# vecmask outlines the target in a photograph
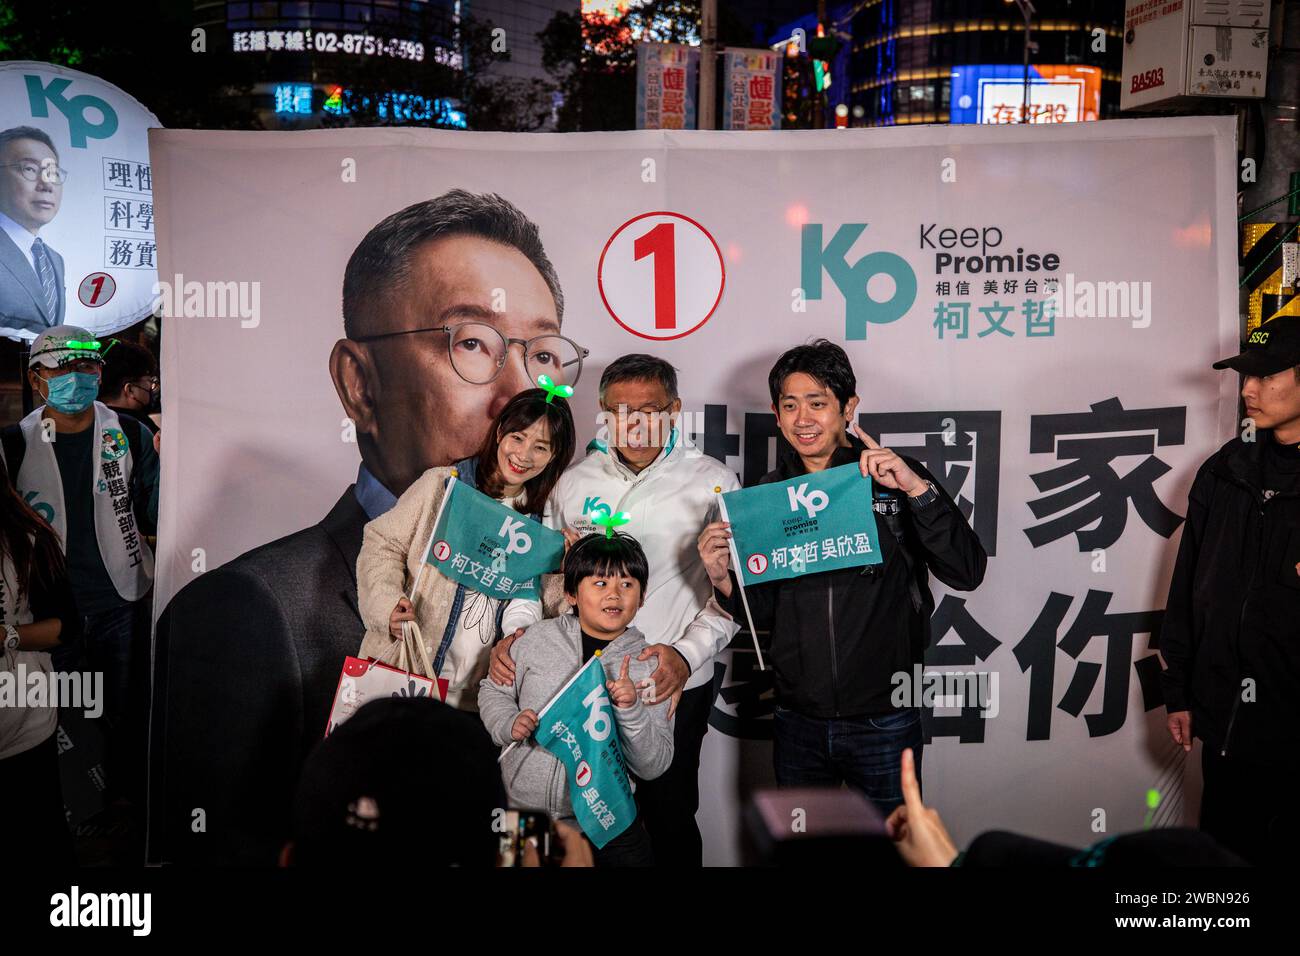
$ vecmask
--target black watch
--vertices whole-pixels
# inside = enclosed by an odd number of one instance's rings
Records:
[[[908,499],[911,506],[915,509],[922,509],[927,507],[939,499],[939,494],[933,482],[926,481],[928,489],[919,496],[909,496]]]

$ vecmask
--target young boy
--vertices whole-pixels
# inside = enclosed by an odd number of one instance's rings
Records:
[[[623,534],[590,534],[574,543],[563,562],[565,600],[577,611],[533,624],[512,648],[515,670],[514,684],[502,687],[486,677],[480,685],[478,704],[483,723],[497,746],[520,742],[503,760],[501,770],[511,807],[546,812],[556,819],[574,818],[566,775],[560,760],[532,739],[541,709],[599,649],[627,769],[645,781],[658,777],[671,765],[673,754],[673,728],[665,704],[651,706],[643,702],[636,686],[655,672],[656,659],[636,660],[647,644],[641,631],[629,625],[642,604],[649,571],[645,554],[635,539]],[[654,864],[648,836],[639,816],[624,832],[594,853],[597,866],[649,866]]]

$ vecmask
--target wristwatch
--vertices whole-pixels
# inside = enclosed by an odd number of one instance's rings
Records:
[[[927,481],[927,490],[917,497],[909,496],[909,502],[914,509],[922,509],[932,504],[940,498],[939,493],[932,482]]]
[[[14,625],[4,625],[5,635],[4,646],[5,650],[17,650],[20,642],[19,632]]]

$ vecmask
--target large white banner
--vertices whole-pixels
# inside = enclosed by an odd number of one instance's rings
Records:
[[[777,439],[766,374],[782,350],[821,335],[845,346],[857,370],[861,427],[884,444],[922,460],[967,512],[991,559],[978,591],[952,594],[938,584],[927,672],[979,672],[995,695],[984,713],[937,706],[928,714],[923,786],[959,844],[995,827],[1082,846],[1112,833],[1195,818],[1182,778],[1192,765],[1168,740],[1156,677],[1161,616],[1190,484],[1198,464],[1233,434],[1236,380],[1209,367],[1236,347],[1234,126],[1230,117],[1106,121],[1055,128],[940,127],[767,133],[635,132],[537,136],[402,129],[283,133],[157,131],[151,134],[162,280],[171,282],[163,355],[165,441],[157,611],[188,581],[253,547],[319,522],[355,477],[361,455],[382,455],[341,407],[329,358],[342,330],[342,273],[355,246],[384,216],[455,189],[503,195],[537,225],[564,292],[563,333],[591,351],[573,400],[581,447],[597,430],[596,386],[602,369],[621,353],[655,352],[679,368],[686,432],[750,484],[773,466]],[[749,787],[770,781],[771,686],[742,635],[716,675],[721,689],[702,757],[700,818],[709,863],[737,862],[740,806]],[[464,412],[479,386],[468,386],[388,440],[418,446],[427,466],[474,447],[490,415]],[[455,281],[490,297],[494,276],[466,267]],[[1160,790],[1161,808],[1148,816],[1147,790]]]

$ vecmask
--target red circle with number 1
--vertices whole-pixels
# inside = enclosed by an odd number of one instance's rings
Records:
[[[78,299],[84,305],[91,308],[97,308],[107,303],[114,295],[116,288],[115,280],[108,273],[96,272],[85,277],[79,285],[78,290]]]
[[[701,224],[687,216],[667,210],[644,213],[620,225],[607,242],[598,261],[598,286],[602,302],[613,319],[628,332],[643,338],[661,340],[678,339],[699,329],[717,309],[725,286],[725,264],[718,243]]]
[[[766,571],[768,564],[767,558],[762,554],[757,553],[750,556],[746,562],[749,570],[756,575],[760,575]]]
[[[446,541],[440,540],[435,543],[433,550],[434,557],[440,561],[445,560],[450,554],[450,547]]]

